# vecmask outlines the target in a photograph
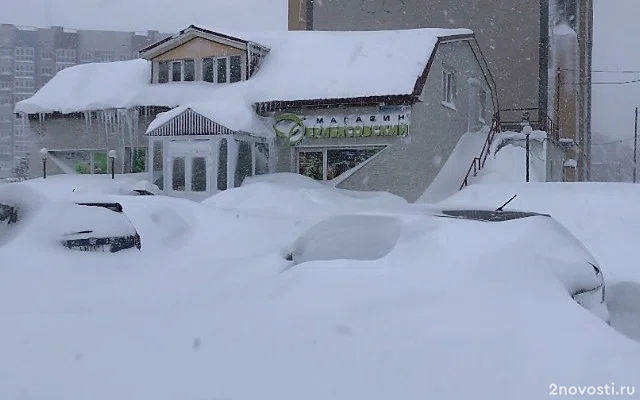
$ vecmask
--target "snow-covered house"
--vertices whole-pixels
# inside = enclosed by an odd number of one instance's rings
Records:
[[[154,183],[167,194],[202,199],[216,191],[239,186],[246,176],[272,172],[296,172],[348,189],[389,191],[412,201],[419,197],[447,164],[451,192],[458,188],[475,153],[462,160],[448,160],[464,134],[473,132],[483,139],[497,107],[493,80],[472,32],[464,29],[428,29],[358,32],[296,32],[230,35],[192,26],[140,52],[144,59],[126,64],[103,64],[102,68],[125,69],[118,79],[129,82],[116,87],[106,84],[101,92],[69,97],[42,89],[33,97],[18,104],[15,111],[32,115],[31,124],[54,139],[50,145],[36,144],[52,151],[56,136],[65,133],[62,116],[35,118],[39,112],[83,112],[67,119],[78,126],[74,135],[82,136],[84,131],[108,141],[110,133],[126,126],[109,144],[124,155],[123,170],[130,161],[126,149],[135,140],[148,146],[148,168]],[[80,93],[84,85],[76,80],[65,85]],[[93,128],[94,114],[101,128]]]

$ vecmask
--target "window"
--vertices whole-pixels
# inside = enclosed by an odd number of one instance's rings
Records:
[[[217,190],[227,190],[227,150],[228,148],[227,143],[227,139],[222,139],[219,146],[218,166],[217,185]]]
[[[173,159],[172,170],[172,189],[175,191],[184,191],[186,182],[185,159],[184,157],[177,157]]]
[[[442,102],[448,105],[454,105],[456,87],[455,86],[455,78],[454,73],[448,70],[444,70],[442,76]]]
[[[35,59],[35,49],[32,47],[16,47],[15,50],[15,60],[18,61],[29,61],[33,62]]]
[[[195,64],[194,60],[184,60],[184,81],[194,81],[195,79]]]
[[[327,167],[327,174],[326,179],[329,180],[336,178],[345,172],[367,160],[380,151],[378,147],[377,149],[329,149],[326,151]]]
[[[94,58],[96,62],[110,62],[114,60],[114,56],[113,52],[109,51],[95,51],[94,54]]]
[[[41,54],[41,58],[43,59],[50,60],[54,58],[53,56],[53,52],[51,51],[43,51]]]
[[[7,75],[11,75],[12,72],[11,67],[10,65],[1,65],[0,68],[0,73]]]
[[[231,83],[240,81],[241,79],[241,71],[242,57],[240,56],[231,56],[230,59],[230,78],[229,80]]]
[[[348,148],[326,149],[303,149],[298,152],[298,173],[316,180],[331,180],[339,176],[369,159],[380,151],[383,147],[375,148]]]
[[[207,187],[206,158],[202,157],[192,157],[191,176],[191,190],[195,192],[205,192],[207,189]]]
[[[163,169],[163,142],[159,141],[153,141],[153,158],[152,162],[153,166],[152,177],[153,182],[160,190],[164,190]]]
[[[124,173],[138,173],[145,172],[146,170],[147,149],[144,147],[137,148],[125,147],[125,158]]]
[[[119,60],[121,61],[125,61],[130,59],[130,57],[126,55],[123,54],[119,56]]]
[[[298,173],[316,180],[323,180],[324,175],[323,151],[300,151],[298,154]]]
[[[89,63],[93,61],[93,56],[91,53],[87,52],[86,52],[82,54],[81,59],[80,61],[84,63]]]
[[[49,66],[42,66],[41,69],[41,75],[53,75],[53,67]]]
[[[15,66],[15,76],[18,77],[32,76],[35,72],[35,68],[33,63],[16,63]]]
[[[4,106],[11,105],[12,101],[11,100],[11,96],[0,96],[0,106]]]
[[[13,89],[11,82],[5,81],[0,81],[0,90],[5,90],[12,91]]]
[[[35,83],[33,79],[25,78],[16,78],[15,83],[15,91],[18,93],[31,93],[35,92]]]
[[[228,59],[226,58],[219,58],[216,60],[217,68],[217,83],[226,83],[228,82],[227,71],[227,63]]]
[[[172,73],[172,81],[177,82],[182,81],[182,63],[179,61],[175,61],[171,63]]]
[[[255,154],[256,152],[255,161],[255,175],[269,174],[269,149],[268,144],[264,143],[255,143]]]
[[[214,81],[214,59],[209,57],[207,58],[203,58],[202,63],[202,79],[203,81],[213,83]]]
[[[162,61],[158,63],[158,83],[167,83],[169,78],[169,66],[168,62],[164,61]]]
[[[56,62],[65,63],[75,63],[76,61],[76,50],[74,49],[57,49],[55,50]]]
[[[247,176],[251,176],[253,168],[252,162],[252,158],[251,147],[249,143],[242,140],[239,145],[238,152],[238,157],[236,166],[235,177],[234,181],[235,187],[239,187]]]

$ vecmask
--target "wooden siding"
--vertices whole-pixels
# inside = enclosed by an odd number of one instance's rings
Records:
[[[241,49],[212,41],[207,40],[203,38],[196,37],[183,44],[172,49],[152,59],[154,62],[163,61],[180,60],[190,58],[221,57],[235,55],[244,55],[246,60],[246,50]]]

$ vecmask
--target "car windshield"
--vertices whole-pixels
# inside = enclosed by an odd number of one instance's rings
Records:
[[[514,211],[503,211],[481,210],[448,210],[442,211],[442,214],[446,216],[480,221],[493,222],[499,222],[525,218],[535,216],[544,216],[549,217],[549,215],[532,212]]]

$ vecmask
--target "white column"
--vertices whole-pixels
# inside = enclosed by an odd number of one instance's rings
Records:
[[[211,165],[209,169],[211,173],[208,180],[210,185],[210,192],[214,193],[218,191],[217,185],[218,183],[218,174],[219,154],[221,138],[219,137],[212,137],[211,143],[212,149],[211,147],[210,159]]]
[[[255,139],[251,138],[249,141],[252,163],[252,169],[251,176],[255,176],[256,166],[256,151],[255,146],[256,148],[256,143]]]
[[[234,135],[227,136],[227,188],[235,188],[235,172],[237,164],[238,154],[238,143],[236,140]]]

